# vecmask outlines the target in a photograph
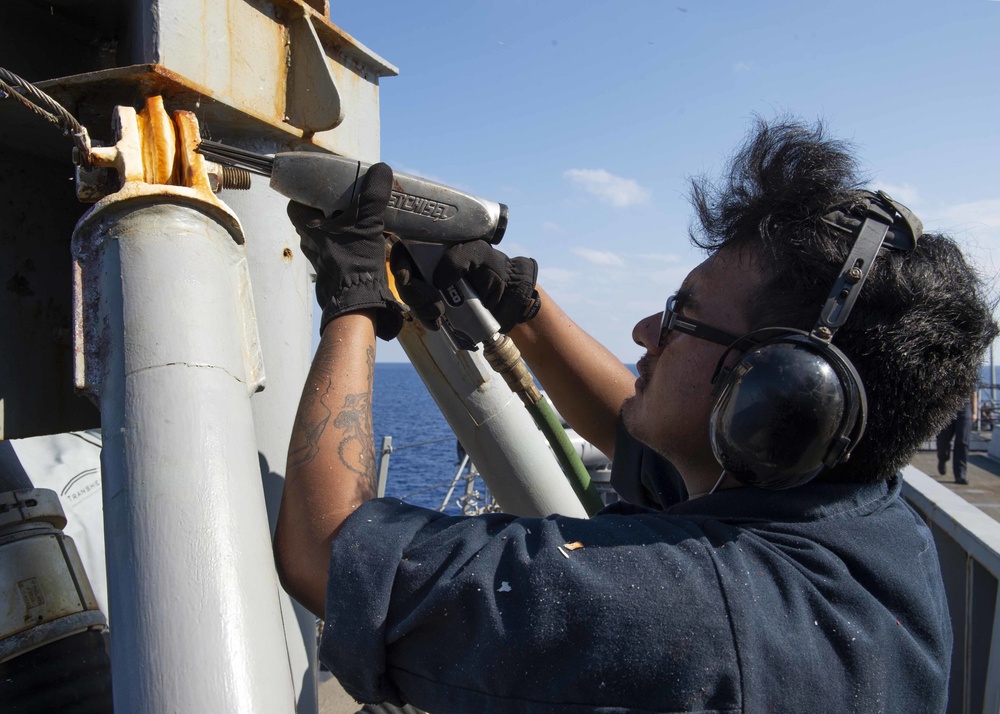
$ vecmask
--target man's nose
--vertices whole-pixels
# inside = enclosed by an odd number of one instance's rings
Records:
[[[658,351],[660,346],[659,341],[660,329],[663,313],[661,312],[642,319],[635,324],[632,333],[632,338],[635,343],[640,346],[645,347],[647,351],[652,352]]]

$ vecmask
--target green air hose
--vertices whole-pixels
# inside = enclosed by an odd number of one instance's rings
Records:
[[[549,443],[565,476],[588,514],[592,516],[604,506],[602,499],[591,482],[590,476],[579,455],[567,436],[565,431],[550,404],[537,388],[531,375],[521,359],[519,351],[510,339],[504,335],[497,335],[496,340],[484,346],[484,356],[493,368],[522,400],[538,427]]]
[[[605,505],[591,481],[590,475],[573,445],[570,441],[555,412],[545,396],[540,396],[539,400],[527,407],[535,422],[550,444],[563,471],[588,514],[592,516]]]

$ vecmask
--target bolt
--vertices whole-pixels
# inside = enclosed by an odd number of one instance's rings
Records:
[[[845,276],[848,281],[852,283],[857,283],[862,279],[863,275],[861,269],[857,267],[852,267]]]
[[[222,189],[247,190],[251,187],[251,174],[245,169],[223,165],[215,162],[207,161],[205,162],[210,188],[213,193],[219,193]]]
[[[221,188],[236,190],[249,190],[251,187],[251,176],[250,172],[243,168],[228,166],[222,166],[222,177]]]

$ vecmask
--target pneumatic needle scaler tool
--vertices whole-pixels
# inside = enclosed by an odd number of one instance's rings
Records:
[[[507,207],[419,177],[394,172],[394,181],[388,206],[384,214],[385,232],[393,234],[405,245],[422,276],[428,282],[445,250],[450,244],[480,240],[495,244],[501,240],[507,225]],[[308,151],[295,151],[264,155],[202,139],[197,151],[216,163],[240,168],[268,177],[272,189],[292,200],[320,210],[329,218],[342,219],[345,226],[354,222],[356,208],[355,193],[370,164],[331,154]],[[478,343],[486,342],[499,331],[499,325],[463,280],[442,293],[445,306],[445,329],[460,349],[475,350]]]
[[[395,173],[391,196],[384,216],[385,232],[394,234],[404,245],[427,283],[448,245],[481,239],[495,245],[502,239],[507,223],[507,207],[422,178]],[[591,482],[589,475],[544,395],[539,390],[510,338],[499,335],[498,323],[463,280],[441,292],[445,306],[443,330],[459,349],[474,350],[483,342],[485,359],[523,401],[542,433],[546,435],[567,478],[591,516],[604,504]],[[283,152],[272,155],[260,155],[202,139],[197,151],[219,164],[238,167],[270,178],[270,187],[290,199],[320,210],[348,226],[355,221],[355,191],[370,165],[335,155],[308,151]]]

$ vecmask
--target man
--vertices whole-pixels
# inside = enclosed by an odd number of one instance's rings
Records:
[[[973,394],[971,399],[966,400],[954,417],[936,437],[936,447],[938,459],[938,473],[942,476],[946,475],[946,465],[950,458],[952,442],[954,441],[954,460],[953,469],[955,484],[968,485],[967,469],[973,424],[978,423],[978,388]]]
[[[482,242],[452,249],[433,277],[439,288],[465,276],[511,336],[558,408],[576,430],[614,458],[614,485],[633,504],[612,505],[590,520],[508,516],[450,517],[389,499],[373,499],[375,474],[370,405],[376,334],[394,336],[401,319],[385,285],[380,215],[388,199],[391,171],[381,164],[369,171],[355,228],[336,235],[316,213],[295,204],[288,210],[318,271],[317,291],[324,308],[322,336],[295,426],[274,549],[283,585],[326,623],[320,655],[352,695],[363,701],[407,702],[432,712],[696,711],[701,712],[936,712],[944,710],[951,646],[949,618],[933,542],[925,524],[900,500],[898,470],[920,443],[936,431],[975,384],[981,354],[997,332],[979,282],[950,239],[923,234],[914,248],[880,250],[847,321],[833,337],[867,388],[867,430],[859,441],[854,418],[846,419],[831,443],[854,453],[796,488],[773,490],[744,486],[747,474],[719,463],[712,442],[721,439],[715,390],[773,327],[809,331],[841,271],[870,201],[858,189],[854,163],[844,146],[796,122],[758,123],[721,186],[695,181],[693,197],[701,228],[694,239],[710,256],[687,276],[668,312],[639,320],[632,336],[646,351],[634,375],[568,318],[535,283],[534,260],[506,257]],[[403,255],[394,249],[393,270],[404,299],[428,322],[439,313],[426,285],[415,279]],[[574,540],[585,545],[566,559],[557,547]],[[776,435],[801,433],[800,424],[789,422]]]

